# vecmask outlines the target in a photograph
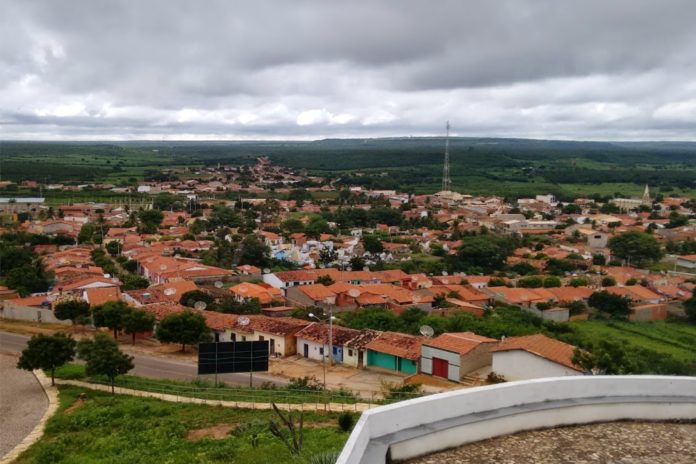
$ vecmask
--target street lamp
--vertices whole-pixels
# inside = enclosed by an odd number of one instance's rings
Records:
[[[329,308],[329,316],[326,318],[320,318],[312,313],[307,314],[309,317],[315,319],[321,323],[329,322],[329,364],[332,365],[333,363],[333,358],[332,354],[333,348],[333,334],[332,323],[335,318],[332,314],[332,310],[333,309]],[[325,348],[322,359],[323,369],[323,379],[324,387],[326,390],[326,350]]]

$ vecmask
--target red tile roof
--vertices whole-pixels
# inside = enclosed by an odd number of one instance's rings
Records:
[[[574,353],[575,347],[569,344],[547,337],[542,334],[535,334],[533,335],[507,338],[500,342],[499,345],[490,351],[497,352],[517,350],[522,350],[581,372],[581,368],[573,364],[572,360]]]
[[[432,339],[423,342],[423,345],[432,347],[465,355],[483,343],[497,343],[496,339],[480,336],[472,332],[461,332],[457,333],[445,333]]]
[[[412,360],[418,360],[420,357],[423,338],[394,332],[383,332],[377,337],[365,346],[366,349]]]

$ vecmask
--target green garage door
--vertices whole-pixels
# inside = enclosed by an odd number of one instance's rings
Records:
[[[391,370],[397,370],[397,358],[391,355],[370,350],[368,350],[368,366],[374,366],[383,368]]]
[[[398,358],[399,362],[399,371],[403,373],[410,374],[417,374],[417,366],[416,362],[408,359],[402,358]]]

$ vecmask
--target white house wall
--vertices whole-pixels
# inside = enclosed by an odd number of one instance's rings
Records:
[[[492,358],[492,371],[510,381],[549,377],[554,377],[578,375],[582,375],[582,373],[557,363],[521,350],[513,350],[509,351],[494,352]]]

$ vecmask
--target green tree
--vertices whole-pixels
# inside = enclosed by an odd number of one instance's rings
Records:
[[[351,257],[349,264],[352,270],[362,270],[366,265],[365,261],[362,257],[356,256],[352,258]]]
[[[330,264],[338,259],[338,254],[336,251],[325,248],[320,251],[319,258],[319,262],[325,265],[329,265]]]
[[[524,288],[539,288],[543,287],[544,283],[543,278],[536,276],[530,276],[522,278],[517,281],[517,287]]]
[[[590,306],[608,314],[617,319],[626,319],[630,312],[630,301],[622,296],[613,294],[606,291],[599,292],[594,292],[587,301]]]
[[[239,253],[239,265],[247,264],[262,267],[269,263],[270,250],[256,235],[247,235],[241,242]]]
[[[549,276],[544,279],[543,284],[544,288],[562,287],[561,286],[561,281],[559,277],[555,276]]]
[[[639,232],[631,231],[622,233],[613,237],[609,241],[608,246],[611,250],[613,255],[621,259],[626,260],[631,264],[637,266],[644,266],[659,260],[663,255],[661,248],[655,237],[650,234]]]
[[[462,246],[459,249],[456,256],[456,261],[452,263],[455,270],[463,270],[474,273],[483,273],[487,274],[501,269],[505,266],[507,257],[511,255],[516,246],[515,240],[510,237],[498,237],[488,233],[486,236],[474,236],[464,237]]]
[[[0,242],[0,275],[6,275],[10,270],[25,266],[30,266],[35,258],[36,257],[34,253],[28,249],[20,247],[4,242]]]
[[[139,231],[142,233],[147,233],[152,234],[157,232],[159,227],[162,222],[164,218],[163,214],[160,210],[154,209],[148,210],[142,210],[138,212],[138,218],[140,222]]]
[[[124,328],[124,319],[126,315],[131,309],[124,301],[110,301],[94,308],[93,307],[92,314],[93,322],[96,327],[106,327],[113,331],[114,340],[118,337],[118,332]]]
[[[328,275],[322,275],[316,279],[316,284],[321,284],[325,286],[329,286],[335,283],[335,281]]]
[[[384,247],[381,241],[378,236],[372,235],[367,235],[363,237],[363,244],[365,251],[372,254],[376,254],[384,252]]]
[[[208,309],[214,304],[215,298],[208,293],[204,291],[200,290],[193,290],[182,294],[179,302],[184,306],[193,308],[195,304],[200,301],[205,303]]]
[[[299,233],[304,232],[304,224],[298,219],[294,218],[290,218],[281,224],[281,228],[288,233]]]
[[[117,342],[105,334],[97,333],[93,340],[83,340],[79,342],[77,346],[78,356],[82,359],[86,361],[86,373],[91,376],[100,375],[107,377],[111,386],[112,394],[114,393],[114,384],[116,376],[125,374],[133,368],[133,357],[127,355],[119,350]]]
[[[52,274],[46,272],[42,263],[39,259],[32,264],[26,264],[8,271],[4,280],[5,285],[16,290],[20,295],[25,296],[31,293],[43,292],[47,291],[53,279]]]
[[[602,266],[606,264],[606,259],[604,255],[600,254],[594,254],[592,258],[592,263],[593,265]]]
[[[110,241],[105,247],[107,251],[111,256],[115,256],[119,254],[121,250],[121,244],[117,241],[113,240],[115,241]]]
[[[309,238],[319,239],[320,235],[326,233],[330,232],[330,228],[327,221],[322,217],[313,217],[309,222],[305,228],[305,233]]]
[[[696,296],[692,296],[690,299],[686,300],[683,304],[686,316],[688,320],[692,323],[696,324]]]
[[[18,369],[29,370],[42,369],[50,371],[52,385],[55,385],[55,369],[72,360],[75,355],[75,348],[76,344],[75,340],[62,333],[57,333],[53,335],[45,335],[41,334],[33,336],[28,342],[26,347],[22,352],[17,365]]]
[[[187,310],[182,312],[172,314],[167,316],[161,320],[156,332],[157,339],[166,343],[181,343],[183,352],[185,352],[186,345],[198,343],[208,339],[210,332],[206,324],[205,318],[199,313]]]
[[[86,301],[75,299],[66,300],[59,303],[54,306],[54,314],[57,319],[62,320],[70,320],[73,325],[87,319],[90,314],[90,306]]]
[[[602,287],[609,287],[614,286],[616,285],[616,281],[614,277],[610,276],[607,276],[602,278],[601,283]]]
[[[510,270],[520,275],[526,275],[531,274],[537,272],[537,269],[532,265],[526,262],[520,262],[510,267]]]
[[[124,314],[123,321],[123,329],[125,333],[132,335],[132,344],[135,346],[136,334],[140,333],[149,332],[153,330],[155,319],[153,315],[142,310],[136,309],[131,309]]]
[[[134,274],[126,274],[121,277],[122,283],[121,289],[124,291],[149,288],[148,287],[150,283],[147,279],[141,276]]]
[[[77,237],[78,243],[92,243],[95,230],[95,225],[91,223],[85,223],[81,228],[79,232]]]

